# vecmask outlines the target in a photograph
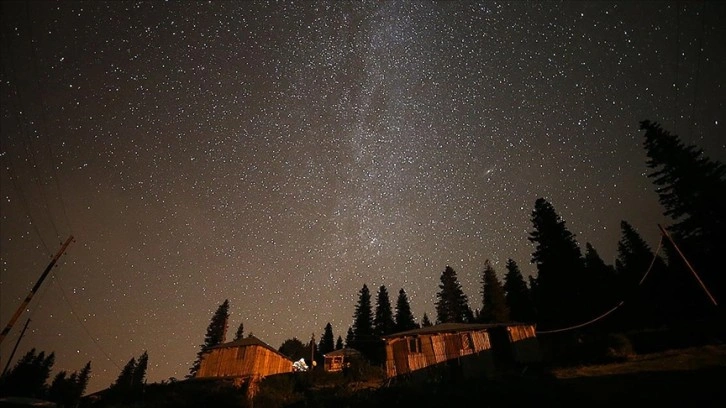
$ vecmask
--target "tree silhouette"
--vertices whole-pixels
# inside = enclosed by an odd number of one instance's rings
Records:
[[[134,376],[136,369],[136,360],[133,356],[124,367],[115,381],[110,388],[111,394],[116,398],[120,397],[127,398],[134,388],[133,386]]]
[[[463,292],[455,271],[448,265],[443,272],[440,278],[439,292],[437,294],[436,308],[437,316],[437,323],[461,323],[467,321],[472,313],[468,305],[468,298]]]
[[[0,396],[9,395],[23,397],[42,398],[46,392],[46,383],[50,376],[50,372],[55,362],[55,356],[53,352],[47,356],[43,350],[37,354],[34,347],[24,355],[14,366],[10,371],[0,378]]]
[[[674,278],[674,273],[668,268],[660,256],[656,256],[649,246],[632,225],[625,221],[621,221],[621,237],[617,246],[618,257],[616,263],[617,282],[620,288],[619,294],[626,302],[622,311],[618,316],[619,324],[625,329],[632,329],[646,327],[658,327],[671,321],[680,310],[696,292],[700,297],[700,288],[696,288],[693,281],[677,282]],[[671,306],[676,297],[681,298],[678,306]],[[649,273],[647,279],[640,284],[646,273]],[[689,288],[690,290],[680,291],[679,288]],[[681,296],[676,295],[680,292]]]
[[[429,318],[427,314],[428,313],[424,313],[422,320],[421,327],[428,327],[432,326],[432,323]]]
[[[702,150],[693,145],[685,145],[679,137],[663,130],[659,124],[646,120],[641,123],[640,130],[645,130],[644,145],[648,157],[647,166],[653,170],[648,176],[653,179],[665,215],[672,219],[674,223],[667,227],[673,238],[698,272],[706,286],[710,288],[714,297],[723,300],[726,296],[726,276],[721,258],[726,251],[726,195],[726,166],[718,161],[713,161],[704,155]],[[684,266],[680,259],[678,265]]]
[[[538,312],[538,322],[541,327],[549,329],[571,324],[579,321],[587,317],[582,308],[585,301],[582,291],[582,277],[584,265],[581,253],[573,235],[565,228],[565,222],[559,216],[552,205],[542,197],[536,200],[531,220],[534,228],[528,239],[535,244],[535,250],[532,257],[532,262],[536,264],[538,272],[536,280],[536,299]]]
[[[320,354],[324,355],[334,350],[335,350],[335,340],[333,332],[331,323],[328,322],[325,326],[323,335],[321,336],[320,343],[318,349]]]
[[[350,348],[354,348],[355,344],[355,334],[352,327],[349,327],[346,334],[345,342],[345,346]]]
[[[374,333],[373,326],[373,319],[371,305],[371,297],[368,287],[364,284],[359,293],[359,297],[353,317],[354,321],[353,328],[354,340],[357,349],[363,343],[371,340]]]
[[[309,350],[305,344],[301,341],[295,337],[291,338],[293,339],[288,339],[283,342],[279,348],[278,351],[285,356],[294,361],[298,361],[302,358],[306,358],[310,356]]]
[[[487,323],[501,323],[509,321],[509,309],[506,304],[505,292],[500,281],[496,275],[496,272],[488,259],[485,262],[483,274],[481,292],[482,298],[482,308],[479,318],[480,322]]]
[[[209,349],[224,342],[226,334],[229,315],[229,302],[226,298],[223,303],[219,305],[216,311],[213,315],[207,330],[204,342],[200,347],[197,357],[193,365],[190,369],[188,377],[194,377],[199,369],[202,357]]]
[[[533,322],[535,319],[535,314],[534,307],[531,295],[518,266],[514,260],[508,259],[506,266],[507,272],[505,275],[503,287],[505,291],[506,302],[510,312],[510,317],[513,321],[522,322]]]
[[[395,328],[395,323],[388,293],[386,288],[383,284],[379,289],[377,297],[374,321],[374,334],[378,336],[386,335],[394,332]]]
[[[616,290],[616,280],[615,271],[613,267],[605,263],[592,245],[588,242],[586,245],[586,249],[584,257],[584,283],[583,294],[588,300],[585,304],[585,311],[591,316],[598,316],[615,306],[618,301],[620,300]],[[602,326],[597,326],[596,329],[603,331]]]
[[[399,292],[396,304],[395,319],[395,330],[399,332],[418,328],[418,325],[415,321],[406,292],[402,287]]]
[[[235,341],[240,340],[244,338],[244,327],[243,323],[240,323],[235,333],[234,340]]]
[[[341,336],[338,336],[338,338],[336,342],[335,347],[336,350],[340,350],[340,349],[344,348],[344,344],[343,339]]]

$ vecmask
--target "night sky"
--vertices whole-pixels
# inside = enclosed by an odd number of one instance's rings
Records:
[[[726,162],[726,3],[716,2],[369,2],[110,2],[2,2],[2,57],[0,323],[4,327],[62,243],[72,233],[74,241],[1,346],[0,361],[3,368],[27,317],[32,320],[15,359],[33,347],[57,354],[54,370],[77,370],[92,360],[91,393],[112,384],[127,360],[149,350],[149,382],[184,377],[195,358],[213,312],[224,299],[230,299],[230,339],[238,325],[276,348],[287,338],[318,339],[330,321],[335,337],[346,335],[362,285],[368,284],[374,299],[380,285],[386,285],[394,305],[399,289],[405,288],[417,320],[426,312],[435,320],[435,297],[441,273],[448,264],[454,268],[473,308],[481,305],[480,282],[485,259],[490,259],[502,278],[507,258],[515,259],[525,275],[533,274],[530,213],[538,196],[551,201],[582,248],[590,241],[608,264],[614,262],[621,220],[628,220],[654,248],[659,238],[657,223],[666,223],[648,173],[639,122],[648,119],[704,149],[707,156]]]

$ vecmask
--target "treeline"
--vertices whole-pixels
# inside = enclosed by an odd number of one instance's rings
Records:
[[[55,360],[55,353],[47,354],[43,351],[39,352],[32,348],[8,371],[0,377],[0,397],[10,396],[40,399],[54,402],[60,407],[73,407],[77,406],[89,382],[91,370],[90,360],[81,370],[70,373],[60,370],[49,384],[48,382]]]

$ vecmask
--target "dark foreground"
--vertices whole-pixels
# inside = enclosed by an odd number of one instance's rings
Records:
[[[353,381],[331,374],[300,373],[271,377],[263,381],[252,400],[248,399],[245,387],[238,389],[229,384],[217,382],[182,382],[149,385],[143,400],[130,403],[99,401],[89,406],[178,407],[245,407],[266,408],[289,407],[396,407],[405,406],[428,407],[461,406],[517,407],[522,406],[567,406],[610,407],[614,405],[671,406],[726,407],[726,344],[641,356],[621,363],[553,370],[530,370],[494,379],[472,378],[468,379],[443,377],[423,382],[401,382],[386,386],[377,386],[375,379]]]

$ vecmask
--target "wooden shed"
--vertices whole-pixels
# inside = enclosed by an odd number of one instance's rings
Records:
[[[490,375],[514,366],[541,362],[541,356],[533,324],[512,323],[500,324],[478,324],[447,323],[393,334],[384,337],[386,354],[386,376],[390,378],[415,372],[426,368],[445,367],[465,375],[485,374]]]
[[[254,377],[259,378],[276,374],[292,372],[293,362],[270,346],[253,336],[235,341],[226,343],[213,347],[202,356],[199,369],[196,374],[196,378],[224,377],[231,378],[237,378]]]
[[[360,352],[352,348],[343,348],[328,353],[324,355],[324,369],[328,372],[335,372],[342,371],[345,366],[358,359],[363,358]]]

